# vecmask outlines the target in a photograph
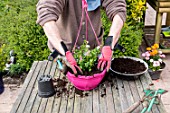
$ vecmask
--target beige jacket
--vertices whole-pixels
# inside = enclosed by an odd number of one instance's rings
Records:
[[[56,21],[57,26],[59,29],[60,34],[62,38],[62,39],[69,49],[70,51],[74,45],[77,36],[78,28],[80,23],[82,10],[82,1],[80,0],[39,0],[39,2],[37,4],[37,12],[38,14],[37,23],[41,25],[41,27],[45,23],[52,20]],[[126,4],[125,0],[101,0],[102,7],[105,9],[107,15],[110,20],[113,20],[113,18],[117,13],[121,18],[125,23],[126,15]],[[96,33],[100,41],[103,35],[103,31],[102,27],[100,11],[100,7],[99,6],[96,10],[88,12],[90,18],[94,27]],[[98,46],[96,40],[89,23],[88,24],[88,40],[91,46],[92,47]],[[85,22],[86,22],[84,18],[82,29],[80,33],[80,36],[78,40],[77,46],[80,46],[85,38],[86,40],[85,33],[86,35],[86,30],[85,26],[86,26]],[[52,46],[50,42],[48,42],[48,45],[51,50],[51,48]]]

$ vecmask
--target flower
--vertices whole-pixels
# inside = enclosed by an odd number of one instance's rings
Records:
[[[142,53],[142,58],[143,56],[144,62],[145,60],[148,65],[150,67],[148,68],[154,71],[159,70],[161,67],[161,63],[163,62],[162,58],[165,58],[165,56],[162,52],[162,51],[159,50],[159,45],[157,44],[152,45],[151,47],[147,47],[146,50],[146,52]]]
[[[84,40],[83,44],[79,47],[76,48],[74,54],[73,53],[75,60],[76,58],[77,63],[82,70],[84,74],[84,72],[90,72],[95,68],[98,58],[98,56],[100,52],[100,46],[95,47],[97,48],[91,49],[88,41]]]

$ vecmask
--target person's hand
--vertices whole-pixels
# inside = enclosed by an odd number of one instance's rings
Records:
[[[77,63],[72,54],[70,51],[67,51],[66,53],[66,57],[67,63],[65,63],[69,65],[66,65],[71,68],[74,74],[77,74],[77,71],[82,74],[83,74],[82,70],[80,68],[77,64]],[[69,63],[70,64],[68,64],[68,63]]]
[[[104,46],[102,49],[101,54],[100,58],[99,56],[98,64],[97,68],[100,70],[103,70],[106,66],[107,71],[109,71],[111,65],[112,51],[110,46]]]

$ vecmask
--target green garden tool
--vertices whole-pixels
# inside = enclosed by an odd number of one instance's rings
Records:
[[[161,95],[167,92],[168,91],[161,89],[157,89],[159,90],[155,90],[153,94],[152,92],[150,95],[152,97],[147,109],[146,113],[149,113],[151,111],[153,104],[159,104],[159,102],[155,100],[158,98],[158,95]],[[152,91],[154,90],[145,90],[143,91],[147,94],[151,92]],[[145,112],[144,111],[144,113],[145,113]]]

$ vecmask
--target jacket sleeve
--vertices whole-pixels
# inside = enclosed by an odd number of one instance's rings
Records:
[[[39,1],[36,6],[36,8],[38,15],[36,23],[41,25],[42,26],[47,22],[52,20],[57,21],[59,17],[59,16],[63,11],[65,4],[66,0],[39,0]]]
[[[109,19],[112,20],[113,20],[113,17],[118,14],[121,18],[123,21],[124,23],[126,20],[126,4],[125,0],[102,0],[102,8],[103,6],[106,11],[106,13]]]

